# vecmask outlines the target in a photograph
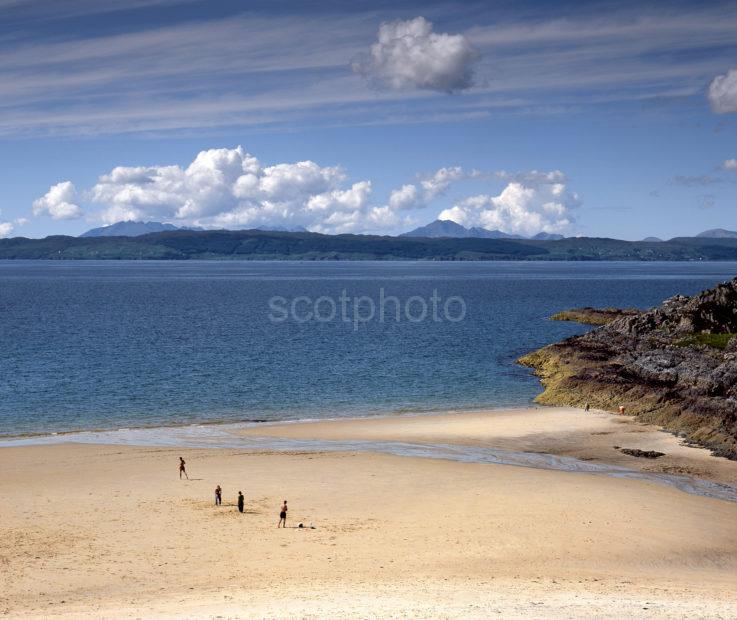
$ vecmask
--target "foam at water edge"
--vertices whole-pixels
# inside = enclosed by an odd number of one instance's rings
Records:
[[[193,448],[222,448],[272,452],[308,451],[317,452],[379,452],[393,455],[443,459],[461,462],[496,464],[579,473],[600,474],[667,485],[688,493],[737,503],[737,488],[727,485],[689,477],[636,471],[621,467],[548,454],[519,452],[480,447],[448,444],[428,444],[397,442],[301,440],[264,437],[241,437],[234,432],[244,428],[251,428],[256,424],[242,423],[229,425],[195,425],[184,427],[125,429],[114,431],[85,432],[40,436],[0,441],[0,447],[74,443]]]

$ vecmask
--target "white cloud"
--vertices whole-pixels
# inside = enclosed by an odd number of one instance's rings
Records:
[[[716,76],[709,85],[707,97],[714,112],[720,114],[733,113],[737,112],[737,69],[733,69],[724,74]]]
[[[732,171],[736,171],[737,173],[737,159],[731,158],[733,159],[728,159],[723,162],[722,168],[725,170]]]
[[[473,80],[472,66],[478,55],[465,36],[458,34],[433,33],[433,24],[421,16],[407,21],[400,20],[381,24],[378,33],[378,41],[372,45],[368,56],[353,64],[353,70],[365,76],[374,84],[393,90],[419,89],[451,93],[467,89],[472,86]]]
[[[438,215],[438,219],[452,220],[467,227],[478,226],[488,229],[525,235],[532,235],[542,231],[547,232],[560,232],[568,229],[573,220],[571,211],[579,202],[577,195],[568,191],[565,182],[565,176],[559,170],[548,173],[533,171],[514,175],[506,173],[498,173],[501,177],[508,176],[514,177],[498,195],[480,194],[460,201],[451,208],[444,210]]]
[[[13,220],[12,222],[8,221],[0,220],[0,238],[5,238],[10,236],[17,226],[24,226],[29,223],[29,219],[21,217]]]
[[[444,219],[452,219],[464,225],[475,225],[526,234],[561,231],[571,223],[570,209],[576,205],[578,197],[567,190],[565,176],[561,171],[541,172],[535,170],[517,173],[467,170],[457,166],[440,168],[392,191],[385,203],[373,200],[373,186],[370,180],[349,181],[346,172],[339,166],[322,166],[312,161],[265,165],[239,146],[201,151],[188,166],[170,165],[116,167],[100,177],[95,185],[78,194],[87,206],[88,220],[108,224],[124,220],[153,220],[211,228],[254,228],[262,226],[299,227],[322,233],[378,233],[395,232],[418,223],[411,216],[447,191],[451,184],[470,179],[503,179],[507,187],[497,196],[482,194],[463,199],[439,215]],[[53,186],[45,196],[34,202],[34,214],[48,214],[57,219],[82,215],[82,208],[76,204],[78,193],[70,180]]]
[[[72,219],[80,218],[83,214],[83,210],[76,204],[77,198],[77,193],[74,184],[69,181],[64,181],[51,186],[48,192],[42,197],[33,202],[33,213],[36,216],[47,215],[55,220]]]
[[[0,238],[9,237],[13,230],[14,230],[14,226],[12,222],[4,221],[0,220]],[[1,215],[1,210],[0,213]]]
[[[232,149],[223,148],[201,151],[187,167],[176,166],[118,167],[99,178],[97,184],[82,194],[91,202],[102,207],[91,218],[108,224],[123,220],[161,220],[212,228],[243,228],[274,225],[291,227],[302,226],[312,231],[336,233],[381,230],[395,220],[377,211],[371,203],[372,185],[370,181],[359,181],[346,186],[346,173],[338,166],[321,166],[311,160],[265,166],[239,146]],[[48,194],[38,202],[47,200]]]
[[[441,168],[429,177],[421,181],[421,185],[424,191],[426,201],[431,200],[442,194],[447,190],[451,183],[478,175],[477,171],[466,172],[460,167],[453,167]]]
[[[418,189],[416,185],[412,184],[405,184],[402,187],[392,190],[389,200],[389,207],[393,209],[398,209],[400,210],[423,206],[423,202]]]
[[[389,208],[403,210],[426,207],[432,200],[445,193],[448,188],[452,183],[482,175],[477,170],[465,171],[460,167],[441,167],[433,174],[420,179],[417,184],[406,184],[399,188],[392,190],[389,200]]]

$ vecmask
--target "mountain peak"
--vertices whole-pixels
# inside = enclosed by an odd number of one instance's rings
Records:
[[[438,219],[425,226],[420,227],[408,232],[398,235],[401,237],[414,237],[437,238],[445,237],[456,238],[476,238],[499,239],[526,239],[526,237],[519,235],[506,233],[498,230],[490,230],[479,227],[475,227],[467,228],[451,220],[440,220]],[[536,240],[555,240],[565,238],[561,235],[543,232],[541,232],[530,238]]]
[[[399,235],[402,237],[427,237],[431,238],[450,237],[468,237],[468,229],[457,223],[451,220],[443,220],[437,219],[429,224]]]
[[[119,222],[109,225],[89,230],[78,236],[83,237],[93,237],[124,236],[133,237],[151,233],[180,230],[194,230],[189,228],[181,228],[172,224],[151,221],[147,222],[129,220]]]
[[[715,229],[711,229],[698,234],[697,237],[702,238],[737,238],[737,231],[732,231],[720,228]]]

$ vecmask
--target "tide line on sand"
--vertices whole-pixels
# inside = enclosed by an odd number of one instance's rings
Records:
[[[578,473],[597,474],[650,482],[670,486],[687,493],[737,503],[737,488],[729,485],[686,476],[649,472],[642,472],[619,466],[585,461],[576,458],[536,452],[513,451],[486,447],[439,443],[423,443],[392,441],[294,439],[272,437],[240,436],[236,433],[250,425],[233,424],[229,425],[195,425],[180,427],[125,429],[110,431],[83,432],[0,440],[0,447],[78,443],[120,445],[151,447],[212,448],[239,449],[257,452],[375,452],[399,456],[440,459],[469,463],[495,464]]]

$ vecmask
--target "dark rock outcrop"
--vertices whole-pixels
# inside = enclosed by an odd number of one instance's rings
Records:
[[[625,448],[617,448],[624,454],[635,457],[639,458],[656,459],[666,455],[665,453],[657,451]]]
[[[710,448],[718,454],[737,460],[737,338],[731,337],[737,333],[737,278],[693,297],[678,296],[668,299],[659,307],[649,311],[621,316],[590,332],[544,348],[521,358],[520,363],[532,367],[546,388],[537,401],[548,404],[582,406],[586,404],[613,411],[624,405],[626,413],[682,434],[693,442]]]

